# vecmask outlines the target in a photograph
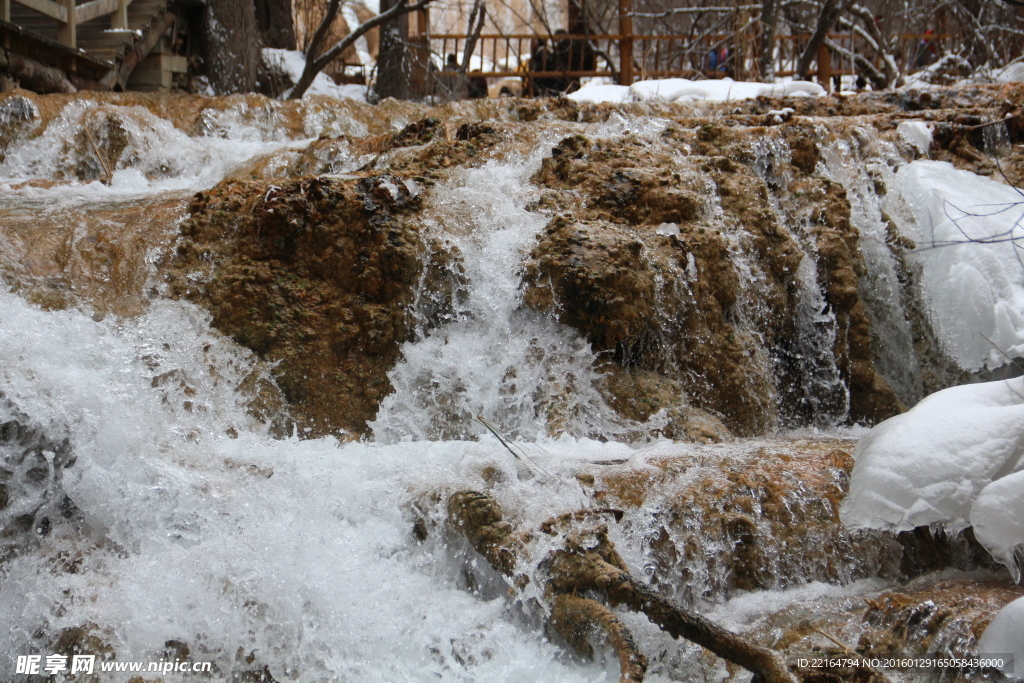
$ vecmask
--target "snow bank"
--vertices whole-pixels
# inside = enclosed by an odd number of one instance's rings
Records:
[[[630,86],[597,84],[584,86],[578,91],[569,95],[570,99],[583,103],[723,101],[755,98],[761,96],[773,97],[794,96],[817,96],[825,94],[824,89],[817,84],[805,81],[791,81],[772,84],[733,81],[729,78],[718,80],[707,80],[693,81],[686,79],[670,79],[639,81]]]
[[[849,493],[841,509],[842,519],[848,526],[902,531],[938,523],[954,533],[971,524],[972,508],[980,497],[983,505],[975,512],[985,520],[985,539],[978,539],[999,559],[1012,557],[1014,546],[1022,541],[1019,526],[992,523],[990,514],[993,504],[1003,515],[1012,514],[1024,519],[1024,498],[1007,493],[1003,478],[1010,484],[1021,477],[1007,477],[1024,466],[1024,377],[1012,380],[954,387],[926,397],[909,412],[881,423],[859,442],[854,454],[856,461]]]
[[[339,85],[335,84],[332,79],[322,73],[318,73],[312,84],[303,96],[320,95],[342,99],[352,99],[366,102],[367,86],[351,84]],[[270,48],[263,48],[264,59],[268,64],[279,66],[288,76],[293,84],[297,84],[305,67],[305,56],[299,51]]]
[[[1013,672],[1014,676],[1018,678],[1024,676],[1024,598],[1019,598],[1002,609],[995,617],[986,629],[978,643],[978,652],[988,654],[1000,654],[1015,653],[1015,666]],[[1005,667],[1003,673],[1010,673]]]
[[[932,323],[947,354],[968,370],[1002,366],[1007,359],[997,347],[1014,357],[1024,355],[1024,270],[1014,244],[1006,238],[1024,238],[1024,229],[1016,225],[1024,211],[1024,195],[1011,187],[969,172],[958,170],[947,162],[917,161],[900,168],[887,198],[885,209],[899,223],[904,234],[916,242],[919,249],[913,256],[922,267],[921,282]]]
[[[568,98],[581,103],[597,104],[600,103],[621,103],[633,100],[628,99],[630,89],[629,86],[602,84],[585,84],[581,89],[567,96]]]
[[[1001,83],[1019,82],[1024,81],[1024,62],[1015,62],[998,71],[994,76],[994,81]]]

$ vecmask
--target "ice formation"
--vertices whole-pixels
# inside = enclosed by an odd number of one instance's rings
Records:
[[[1024,558],[1021,553],[1024,543],[1024,472],[1018,471],[990,484],[982,490],[972,508],[970,517],[977,539],[1001,562],[1010,568],[1016,580],[1020,580],[1020,560]],[[1018,462],[1014,465],[1019,468],[1023,463]]]
[[[978,652],[985,654],[1004,654],[1013,653],[1015,661],[1012,672],[1007,667],[1003,667],[1004,673],[1013,673],[1018,680],[1024,673],[1024,609],[1024,598],[1019,598],[1002,609],[995,617],[986,629],[978,643]]]
[[[903,121],[898,124],[897,129],[897,133],[903,141],[914,146],[923,154],[927,154],[932,143],[934,128],[934,124],[922,121]]]
[[[1015,241],[1024,238],[1024,229],[1019,225],[1024,197],[1018,189],[966,171],[958,170],[947,162],[917,161],[899,168],[884,209],[900,224],[902,232],[919,247],[913,258],[922,266],[921,284],[933,324],[946,353],[967,370],[1002,366],[1008,358],[1024,355],[1024,275]]]
[[[679,78],[671,79],[637,81],[630,86],[599,84],[589,84],[567,97],[578,102],[585,103],[669,102],[706,101],[725,101],[756,98],[761,96],[770,97],[799,96],[817,96],[826,93],[822,87],[811,82],[794,80],[771,84],[734,81],[730,78],[694,81]]]

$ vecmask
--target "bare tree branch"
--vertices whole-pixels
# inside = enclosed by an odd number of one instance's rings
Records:
[[[481,0],[475,0],[467,23],[468,33],[467,39],[464,49],[463,59],[459,67],[460,76],[465,76],[469,68],[471,59],[484,24],[487,12],[485,3]]]
[[[576,629],[587,618],[610,634],[620,659],[621,681],[641,681],[646,666],[640,667],[642,655],[618,620],[598,603],[566,601],[565,597],[593,591],[603,595],[612,606],[621,604],[641,613],[674,638],[685,638],[750,671],[763,683],[799,683],[779,652],[762,647],[743,637],[729,631],[700,615],[675,605],[648,585],[632,576],[608,536],[605,526],[581,531],[568,530],[564,547],[549,554],[539,565],[546,579],[545,595],[559,606],[559,613],[564,617],[568,607],[576,610],[571,619]],[[448,498],[448,524],[463,533],[474,549],[482,555],[493,568],[508,577],[520,588],[530,583],[529,576],[515,577],[517,567],[533,564],[524,560],[529,534],[517,534],[503,516],[500,506],[490,494],[476,491],[459,491]]]
[[[401,15],[427,7],[434,0],[421,0],[411,5],[407,4],[408,0],[401,0],[390,9],[364,22],[354,29],[343,39],[321,55],[317,55],[340,8],[341,0],[330,0],[327,12],[314,34],[307,52],[305,66],[301,77],[289,95],[288,99],[300,99],[312,83],[317,74],[321,71],[333,60],[340,55],[368,31]]]

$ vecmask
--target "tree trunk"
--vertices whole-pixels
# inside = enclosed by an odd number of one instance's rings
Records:
[[[260,57],[261,42],[252,0],[210,0],[203,13],[202,28],[202,52],[206,75],[214,92],[219,95],[255,91]]]
[[[255,12],[257,24],[264,47],[292,50],[296,50],[296,41],[290,0],[255,0]]]
[[[761,22],[762,28],[760,52],[758,63],[760,77],[763,82],[769,82],[774,81],[774,61],[773,57],[778,19],[778,0],[763,0],[761,14]]]
[[[373,91],[374,100],[379,100],[389,97],[400,99],[411,99],[412,95],[410,80],[410,62],[407,49],[408,39],[408,14],[402,14],[382,25],[380,48],[377,64],[377,76]],[[380,10],[382,14],[404,0],[380,0]]]
[[[821,11],[818,17],[816,27],[806,48],[799,59],[796,70],[798,79],[806,80],[810,65],[816,56],[818,47],[825,39],[828,32],[837,20],[842,10],[839,0],[824,0]]]

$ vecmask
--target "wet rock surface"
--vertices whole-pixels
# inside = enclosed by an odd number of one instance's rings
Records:
[[[14,556],[34,549],[58,527],[69,525],[73,528],[81,528],[84,522],[78,509],[64,491],[62,483],[64,471],[74,465],[75,457],[67,439],[55,440],[48,437],[43,430],[12,409],[0,394],[0,564]]]
[[[614,565],[636,575],[676,605],[708,614],[713,620],[746,615],[729,627],[750,641],[783,654],[801,681],[939,681],[944,671],[881,666],[797,666],[800,659],[825,658],[962,657],[975,655],[978,638],[997,611],[1024,593],[1005,570],[977,552],[977,544],[963,538],[933,537],[923,528],[903,538],[876,531],[855,532],[845,528],[837,515],[852,465],[852,439],[795,439],[737,444],[733,446],[668,448],[621,463],[577,467],[576,476],[591,502],[577,510],[561,510],[535,528],[519,519],[493,511],[507,484],[486,467],[480,478],[495,494],[473,492],[454,495],[448,505],[449,517],[455,500],[472,513],[470,543],[487,564],[512,577],[513,590],[522,590],[529,581],[517,574],[534,566],[530,561],[512,562],[511,556],[526,556],[596,535],[584,548],[616,547]],[[646,648],[648,672],[677,680],[704,680],[705,673],[687,669],[670,650],[660,652],[647,641],[654,626],[637,620],[626,622]],[[443,524],[417,517],[418,540],[439,532]],[[466,560],[469,586],[483,585],[487,578],[469,556]],[[557,589],[563,567],[553,561],[546,576]],[[990,672],[973,672],[962,680],[1003,680]],[[439,505],[444,495],[423,496],[420,510]],[[706,650],[699,655],[708,671],[716,665]]]
[[[398,358],[398,344],[411,338],[413,323],[409,310],[423,268],[420,256],[424,249],[415,223],[407,216],[419,203],[400,177],[381,175],[346,181],[315,177],[279,186],[254,181],[227,183],[194,198],[168,269],[172,293],[204,305],[213,315],[213,325],[275,364],[274,374],[302,433],[313,436],[346,431],[360,435],[375,414],[380,401],[391,389],[385,374]]]
[[[255,96],[216,98],[90,93],[79,130],[67,143],[65,181],[102,181],[115,169],[132,165],[144,117],[157,116],[190,135],[223,136],[239,125],[298,138],[316,130],[321,139],[261,157],[239,169],[209,196],[237,196],[210,204],[207,198],[142,205],[134,219],[82,217],[83,229],[65,223],[42,233],[17,215],[1,237],[18,256],[5,260],[4,273],[27,298],[51,309],[85,303],[98,312],[132,316],[144,309],[148,295],[146,249],[166,249],[174,235],[157,229],[110,235],[112,224],[166,224],[168,216],[193,212],[184,229],[204,223],[203,242],[226,241],[213,233],[259,235],[273,204],[300,223],[314,223],[329,213],[327,198],[311,209],[286,197],[327,174],[330,184],[357,185],[372,176],[384,179],[374,191],[392,196],[359,218],[341,206],[331,234],[386,214],[414,217],[436,183],[456,182],[457,173],[519,149],[509,141],[538,139],[543,131],[566,131],[532,180],[541,191],[533,209],[551,218],[524,266],[524,302],[574,328],[610,363],[609,378],[652,373],[672,385],[677,404],[639,410],[650,390],[639,381],[632,397],[621,379],[603,384],[608,400],[625,420],[644,421],[666,409],[646,431],[676,438],[714,439],[761,434],[781,426],[879,421],[905,408],[878,361],[872,317],[862,292],[866,268],[845,188],[822,173],[823,147],[840,140],[889,140],[908,160],[923,154],[896,135],[899,122],[925,120],[934,128],[931,156],[982,173],[1018,178],[1016,142],[1024,135],[1024,88],[1008,85],[834,97],[681,105],[633,104],[616,107],[553,100],[452,103],[432,109],[393,101],[377,107],[314,98],[304,102],[278,102]],[[219,328],[267,358],[282,362],[277,379],[310,435],[342,430],[361,434],[388,388],[385,375],[414,326],[406,309],[415,281],[456,284],[458,255],[439,242],[424,246],[403,218],[393,222],[404,235],[386,258],[404,264],[389,272],[371,264],[366,275],[323,290],[310,298],[289,284],[248,283],[236,271],[225,279],[266,299],[256,307],[249,298],[206,300]],[[80,96],[13,94],[3,98],[0,123],[13,137],[39,134]],[[920,315],[915,338],[926,392],[964,378],[943,357]],[[245,257],[269,266],[275,279],[312,253],[260,236],[261,247]],[[654,132],[593,133],[586,125],[618,126],[640,116],[661,117]],[[451,294],[444,293],[428,313],[436,322],[451,314]],[[380,369],[354,361],[344,346],[365,348]],[[703,410],[691,436],[679,411]],[[786,121],[769,120],[767,112],[785,105],[795,110]],[[323,272],[323,264],[295,265],[295,277],[309,279],[299,271]],[[339,386],[344,398],[335,406],[322,406]],[[330,370],[319,358],[350,358]],[[353,294],[373,304],[336,303]],[[356,318],[329,323],[343,308]],[[204,278],[219,278],[203,263]],[[241,322],[251,311],[260,322]],[[913,268],[903,274],[912,289]]]
[[[865,269],[842,186],[814,175],[817,159],[813,130],[788,127],[783,134],[776,131],[735,129],[708,122],[695,130],[669,127],[654,141],[627,136],[606,142],[573,135],[554,148],[534,180],[545,189],[538,206],[556,213],[527,264],[528,305],[556,313],[561,321],[583,332],[597,351],[608,352],[618,365],[657,372],[680,383],[693,404],[720,416],[733,433],[748,435],[826,415],[847,415],[851,421],[875,422],[902,411],[898,400],[874,367],[870,345],[870,325],[856,286]],[[814,324],[833,326],[832,348],[811,348],[807,329],[801,329],[801,308],[807,306],[807,292],[822,287]],[[834,374],[831,387],[809,382],[809,364],[827,365]],[[815,264],[813,274],[799,273],[803,259]],[[737,263],[737,252],[747,254],[746,264]]]
[[[0,234],[0,273],[14,289],[27,300],[48,311],[84,305],[96,315],[134,316],[143,312],[152,293],[152,269],[148,259],[153,251],[167,249],[176,236],[176,223],[185,212],[187,199],[163,197],[126,206],[107,206],[76,210],[63,206],[48,206],[41,202],[27,201],[20,209],[4,212]]]
[[[1024,593],[1022,589],[1002,576],[977,573],[946,577],[928,576],[899,587],[862,596],[826,597],[807,603],[790,606],[765,618],[751,630],[750,636],[763,644],[789,652],[794,665],[799,659],[867,657],[880,663],[873,671],[888,677],[884,680],[943,681],[953,676],[962,681],[1006,681],[1002,675],[991,670],[964,670],[954,673],[948,668],[885,666],[885,662],[909,658],[962,658],[976,656],[978,639],[998,610]],[[818,668],[797,669],[806,680],[864,680],[850,667]]]
[[[684,604],[721,600],[739,591],[781,589],[811,581],[846,583],[868,577],[899,578],[902,548],[889,534],[847,530],[837,516],[852,467],[852,441],[796,441],[765,445],[754,450],[648,458],[645,468],[614,468],[608,472],[595,472],[592,497],[598,505],[645,511],[642,516],[625,515],[626,533],[645,533],[647,571],[653,584]]]

